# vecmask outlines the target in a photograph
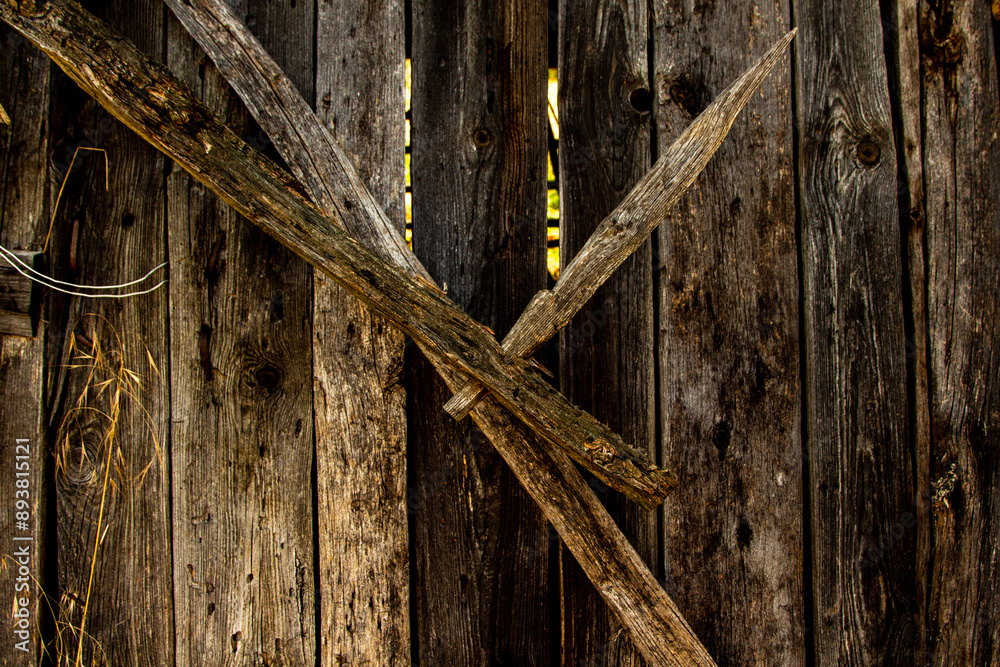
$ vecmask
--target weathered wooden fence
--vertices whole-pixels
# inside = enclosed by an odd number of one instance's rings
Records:
[[[747,107],[709,167],[652,237],[541,355],[566,395],[680,476],[681,484],[661,510],[646,512],[592,479],[593,487],[719,665],[988,665],[1000,660],[1000,105],[998,97],[999,5],[982,0],[703,2],[608,0],[514,1],[231,0],[231,4],[335,134],[402,235],[405,193],[412,187],[412,248],[463,309],[502,337],[547,278],[547,154],[558,176],[560,250],[564,263],[707,103],[793,25],[800,29],[790,56]],[[0,334],[0,591],[15,614],[0,640],[0,662],[176,665],[639,665],[644,660],[483,432],[441,410],[451,393],[414,346],[334,284],[242,219],[200,184],[108,115],[24,39],[1,30],[0,103],[12,119],[2,136],[0,239],[5,248],[42,252],[41,267],[61,280],[98,285],[123,284],[168,261],[169,286],[130,299],[90,299],[37,289],[41,313],[34,336]],[[251,145],[278,154],[205,54],[160,0],[117,0],[86,5],[175,73]],[[558,150],[546,120],[547,67],[559,67]],[[404,102],[405,59],[412,61],[412,99]],[[408,130],[411,186],[404,169]]]

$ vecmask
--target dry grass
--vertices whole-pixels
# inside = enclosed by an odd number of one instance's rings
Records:
[[[74,474],[79,484],[96,484],[100,478],[100,499],[86,579],[86,591],[83,599],[64,593],[56,606],[48,595],[44,596],[56,623],[56,635],[41,651],[59,665],[83,665],[85,647],[96,657],[90,664],[108,664],[106,655],[96,639],[87,632],[87,621],[91,608],[91,594],[94,586],[101,545],[109,529],[106,518],[112,493],[122,493],[124,485],[140,486],[154,463],[164,464],[160,442],[150,415],[143,404],[143,396],[149,392],[149,382],[158,382],[163,378],[146,345],[138,339],[141,354],[135,354],[106,318],[94,314],[84,316],[91,324],[92,337],[74,333],[69,343],[69,371],[85,374],[77,400],[63,417],[55,450],[56,476],[61,479]],[[155,456],[136,471],[129,465],[120,441],[125,419],[135,419],[135,415],[141,416],[142,425],[154,440]],[[102,434],[93,453],[88,453],[85,443],[85,432]],[[127,367],[127,359],[143,359],[147,368],[141,371]],[[89,468],[96,473],[82,480],[78,472]]]

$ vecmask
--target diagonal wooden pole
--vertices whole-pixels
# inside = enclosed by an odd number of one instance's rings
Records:
[[[613,212],[604,219],[581,250],[563,271],[553,290],[539,291],[503,340],[502,348],[509,357],[525,357],[532,354],[567,324],[608,278],[646,239],[665,217],[667,212],[691,185],[720,146],[738,115],[785,52],[797,31],[793,29],[774,45],[768,52],[712,102],[687,128]],[[445,403],[445,410],[457,419],[465,418],[487,389],[470,382]]]
[[[359,299],[413,337],[421,347],[441,357],[456,371],[485,385],[507,409],[608,484],[649,510],[659,504],[677,483],[675,475],[657,468],[645,455],[587,413],[572,405],[528,361],[505,359],[491,331],[471,319],[432,282],[417,279],[367,249],[347,233],[335,213],[325,214],[309,201],[300,184],[229,131],[178,80],[73,2],[36,3],[0,1],[0,16],[36,44],[109,111],[209,187],[243,215],[331,277]],[[352,209],[364,186],[340,202],[342,209]]]
[[[620,532],[565,453],[530,431],[490,396],[473,411],[473,417],[550,520],[600,594],[620,618],[649,664],[710,666],[715,664],[673,603]],[[181,86],[119,36],[71,2],[34,3],[0,0],[0,17],[40,47],[113,112],[134,127],[141,121],[151,123],[180,140],[193,144],[208,155],[217,147],[206,140],[206,128],[218,125],[201,107],[183,108],[166,103],[165,93],[176,93]],[[248,157],[269,187],[258,196],[265,198],[298,185],[239,142],[239,155],[228,155],[242,163]],[[452,389],[457,389],[467,379],[429,346],[428,351]],[[242,212],[273,203],[230,193],[225,197]],[[192,172],[208,184],[223,191],[227,181],[215,182],[199,172]],[[100,62],[109,68],[101,79],[93,67]],[[116,95],[132,103],[119,107]],[[223,135],[228,143],[236,138]],[[293,219],[285,224],[302,224]]]

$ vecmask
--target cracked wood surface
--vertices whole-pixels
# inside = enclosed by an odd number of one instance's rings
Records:
[[[438,283],[448,284],[449,294],[466,312],[502,335],[546,279],[546,81],[544,4],[535,0],[416,0],[412,3],[411,154],[414,250]],[[411,390],[410,407],[414,553],[414,606],[418,633],[413,646],[422,663],[487,667],[499,662],[521,665],[548,665],[558,640],[554,625],[559,602],[551,582],[552,532],[543,514],[474,421],[457,422],[442,409],[451,392],[425,357],[415,352],[407,361],[407,383]]]
[[[174,662],[174,626],[170,452],[163,446],[170,433],[168,294],[164,287],[131,300],[88,299],[51,292],[47,299],[50,430],[55,431],[52,447],[58,553],[54,565],[58,579],[47,592],[58,592],[57,623],[63,630],[64,654],[84,664],[156,665]],[[49,244],[49,259],[57,278],[93,285],[117,284],[141,275],[167,259],[164,179],[169,160],[119,124],[73,83],[53,70],[49,117],[52,187],[55,191],[78,146],[97,144],[108,153],[106,173],[103,155],[81,152],[62,197]],[[126,33],[140,51],[161,58],[165,41],[165,11],[155,0],[95,6],[109,26]]]
[[[412,463],[407,456],[408,421],[404,368],[405,341],[402,333],[365,307],[323,273],[314,272],[313,332],[314,414],[316,428],[317,542],[319,549],[319,653],[321,665],[374,665],[398,667],[411,664],[410,569],[407,478]],[[315,105],[327,127],[342,129],[346,149],[357,159],[358,170],[401,240],[405,224],[404,114],[386,112],[404,108],[404,0],[340,0],[316,3]],[[288,40],[296,44],[301,38],[293,33]],[[282,3],[274,11],[287,11]]]
[[[44,393],[46,324],[41,319],[32,333],[30,317],[25,316],[15,327],[4,328],[0,337],[0,456],[5,463],[4,493],[0,497],[0,532],[6,542],[0,573],[1,588],[28,601],[29,617],[36,620],[45,608],[40,592],[54,584],[44,572],[45,563],[54,551],[55,536],[48,526],[48,476]],[[50,63],[25,40],[11,31],[0,31],[0,101],[13,116],[0,126],[0,179],[0,243],[30,262],[44,242],[48,219],[49,182],[47,157],[49,150]],[[24,640],[13,633],[0,646],[0,665],[22,660],[25,655],[14,646]],[[37,580],[19,591],[21,564],[27,565]],[[41,633],[31,632],[25,645],[33,656],[41,649]],[[28,563],[18,562],[25,544],[30,544]],[[0,298],[9,299],[5,286],[0,286]],[[16,513],[29,511],[27,521]],[[13,599],[7,608],[14,612]],[[5,270],[8,263],[0,261]]]
[[[897,166],[878,1],[866,0],[853,6],[816,0],[793,0],[791,8],[801,30],[795,53],[796,116],[798,120],[798,169],[804,370],[803,380],[806,465],[807,528],[810,532],[813,648],[817,665],[917,664],[918,631],[913,621],[922,603],[911,584],[916,576],[915,531],[902,527],[915,489],[914,459],[908,436],[900,237],[897,196]]]
[[[659,229],[659,398],[662,456],[697,483],[684,484],[664,503],[664,570],[669,573],[666,584],[718,663],[734,665],[771,664],[806,665],[806,620],[803,606],[790,601],[804,598],[804,561],[798,287],[792,111],[791,53],[787,53],[734,124],[728,138],[698,180],[669,213]],[[724,12],[662,0],[654,0],[658,139],[665,148],[713,96],[746,67],[755,44],[767,45],[786,31],[790,15],[788,1],[765,4],[749,0],[733,0]]]

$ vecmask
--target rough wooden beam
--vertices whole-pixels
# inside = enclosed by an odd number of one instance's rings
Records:
[[[563,271],[554,289],[540,291],[502,342],[508,358],[529,356],[565,326],[611,275],[649,236],[676,202],[690,186],[722,143],[737,116],[784,53],[797,31],[791,30],[780,40],[753,66],[728,88],[699,115],[612,213],[605,218],[576,256]],[[465,387],[447,402],[444,408],[457,419],[465,418],[476,401],[482,399],[485,389],[474,384]]]
[[[656,507],[677,483],[675,475],[657,468],[644,453],[630,446],[595,418],[573,406],[527,361],[505,358],[492,333],[462,312],[435,284],[415,279],[361,245],[343,229],[343,219],[322,213],[306,197],[300,184],[229,131],[178,80],[73,2],[53,2],[42,5],[5,0],[0,3],[0,17],[47,53],[72,78],[122,122],[173,159],[242,214],[346,288],[349,292],[412,336],[425,349],[432,350],[460,372],[488,387],[505,407],[609,485],[646,508]],[[354,207],[353,198],[341,202],[344,208]]]
[[[673,603],[619,530],[573,464],[561,451],[540,440],[515,419],[489,395],[472,411],[472,417],[546,515],[601,596],[617,614],[650,665],[710,665],[714,664]],[[352,170],[336,142],[288,84],[285,76],[247,30],[218,0],[193,0],[189,3],[167,0],[184,23],[189,25],[243,100],[253,110],[265,131],[273,138],[293,173],[322,173],[322,178],[306,181],[315,199],[334,203],[345,195],[337,195],[338,179],[329,175]],[[427,275],[408,248],[398,253],[397,234],[378,207],[362,206],[348,210],[343,218],[350,232],[380,255],[392,258],[413,273]],[[464,379],[431,351],[424,351],[454,391]],[[234,68],[228,56],[235,46],[222,38],[228,36],[252,61],[253,71]],[[204,29],[214,20],[227,27],[224,31]],[[368,219],[358,211],[371,211],[374,218]],[[255,81],[269,81],[269,86],[256,86]]]

